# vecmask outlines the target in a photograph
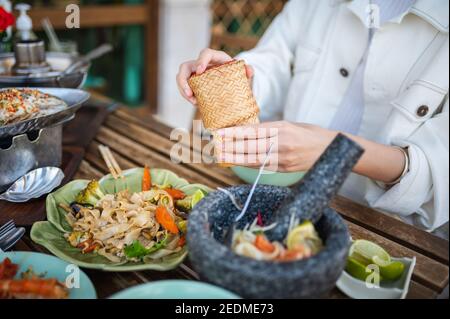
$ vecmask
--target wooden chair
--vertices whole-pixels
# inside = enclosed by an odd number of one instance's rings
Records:
[[[211,46],[212,48],[225,51],[232,55],[234,55],[242,51],[252,49],[275,17],[282,9],[287,0],[214,0],[212,5],[213,19],[212,37]]]

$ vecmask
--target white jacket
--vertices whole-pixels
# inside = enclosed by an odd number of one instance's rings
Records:
[[[341,192],[344,196],[383,211],[396,214],[406,221],[431,231],[447,223],[449,219],[449,104],[448,100],[449,78],[449,0],[418,0],[410,10],[395,21],[390,21],[375,32],[369,52],[364,85],[365,111],[359,136],[381,143],[409,147],[410,159],[410,170],[400,183],[389,190],[382,189],[369,179],[354,174],[348,179]],[[255,68],[254,91],[260,107],[263,120],[285,119],[290,121],[311,123],[326,127],[330,124],[350,83],[352,73],[357,67],[365,51],[368,41],[369,31],[366,25],[369,0],[291,0],[280,15],[274,21],[256,48],[239,56]]]

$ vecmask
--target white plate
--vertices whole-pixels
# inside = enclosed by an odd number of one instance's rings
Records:
[[[365,282],[354,278],[345,271],[342,274],[337,283],[337,287],[345,294],[350,297],[356,299],[405,299],[407,295],[412,275],[416,262],[416,257],[411,258],[392,258],[392,260],[402,262],[405,266],[405,270],[401,278],[392,282],[381,282],[379,287],[375,287],[369,288]]]

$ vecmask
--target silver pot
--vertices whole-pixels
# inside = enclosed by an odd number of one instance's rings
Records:
[[[39,130],[0,140],[0,193],[6,191],[10,185],[30,171],[37,168],[50,166],[57,167],[61,166],[62,156],[62,123],[55,126]]]
[[[14,53],[8,53],[0,54],[0,88],[13,87],[45,87],[68,88],[80,88],[86,80],[90,64],[80,68],[73,72],[66,75],[61,75],[62,71],[66,69],[70,65],[77,59],[76,55],[66,53],[50,52],[46,52],[46,60],[50,67],[51,71],[47,72],[28,75],[13,75],[12,69],[15,64],[15,60]]]
[[[75,117],[75,113],[88,99],[90,94],[81,90],[61,88],[39,88],[40,91],[57,97],[63,100],[67,103],[68,107],[57,113],[30,119],[25,121],[4,126],[0,126],[0,194],[4,191],[15,181],[30,171],[37,168],[51,166],[58,167],[61,165],[62,151],[62,125]]]

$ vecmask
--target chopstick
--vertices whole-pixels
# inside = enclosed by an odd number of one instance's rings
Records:
[[[114,179],[123,178],[124,176],[122,171],[119,165],[113,155],[109,147],[103,145],[99,145],[99,150],[110,172]]]

